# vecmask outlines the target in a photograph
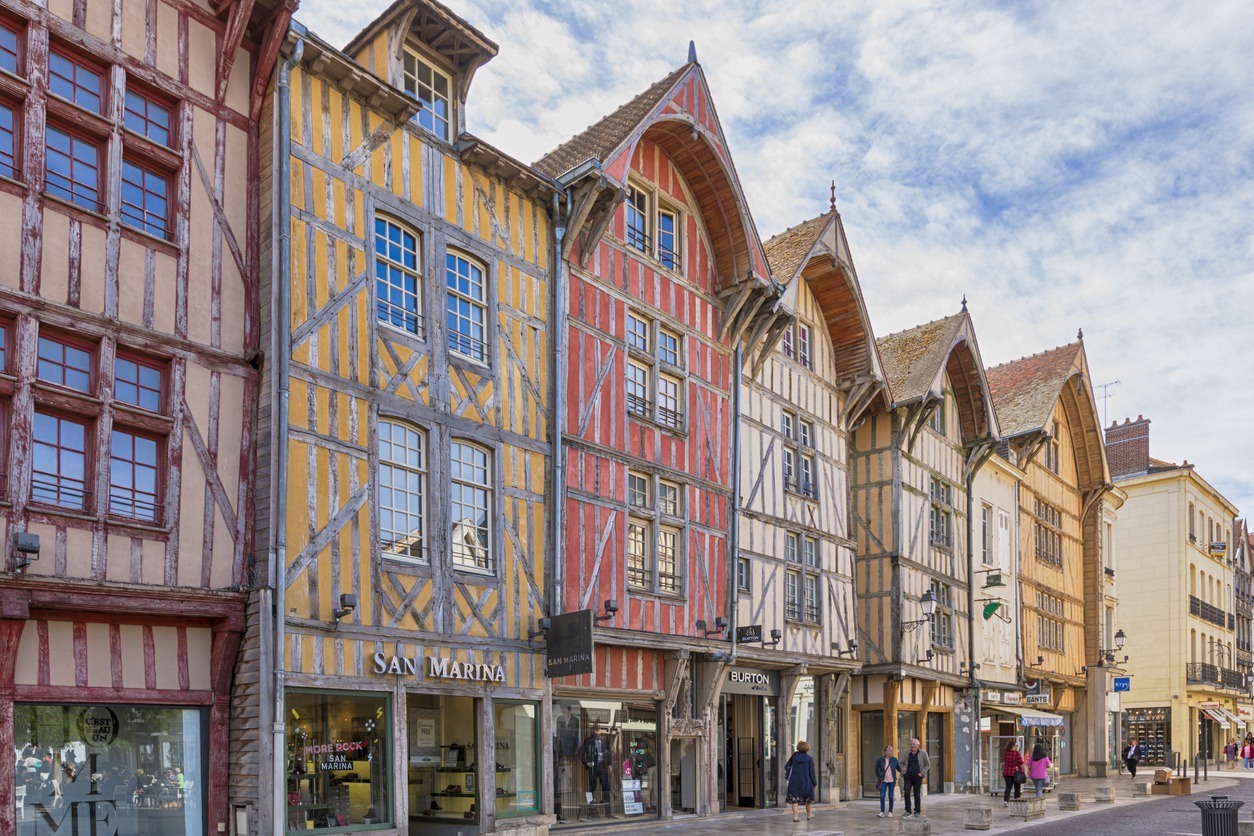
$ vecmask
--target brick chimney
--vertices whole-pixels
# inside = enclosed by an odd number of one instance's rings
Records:
[[[1105,432],[1107,455],[1112,477],[1144,473],[1148,472],[1150,460],[1148,438],[1150,421],[1139,414],[1135,421],[1126,418],[1122,425],[1115,421]]]

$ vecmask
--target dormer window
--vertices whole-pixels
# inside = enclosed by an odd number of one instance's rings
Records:
[[[413,118],[419,125],[444,140],[450,140],[450,124],[452,113],[450,100],[451,80],[449,76],[429,63],[412,51],[406,50],[404,54],[403,79],[405,91],[420,103],[419,111]]]

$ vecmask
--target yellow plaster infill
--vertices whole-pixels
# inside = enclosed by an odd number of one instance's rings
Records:
[[[415,137],[410,137],[410,161],[409,172],[410,202],[418,206],[423,206],[423,143]]]
[[[330,124],[330,156],[332,160],[338,163],[348,151],[343,147],[343,95],[334,85],[327,85],[328,97],[328,107],[327,112]]]
[[[457,193],[456,172],[456,164],[452,158],[442,154],[445,203],[445,220],[450,223],[456,223],[458,216],[456,200]],[[467,211],[466,218],[471,217]]]
[[[392,182],[385,186],[397,195],[403,195],[403,179],[404,175],[402,162],[403,158],[403,150],[402,143],[407,141],[404,132],[392,132],[388,145],[391,153],[391,162]],[[376,152],[376,156],[383,156]]]

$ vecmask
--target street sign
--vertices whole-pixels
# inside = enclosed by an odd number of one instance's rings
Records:
[[[1130,692],[1130,677],[1115,677],[1113,680],[1113,692]]]
[[[581,610],[555,616],[550,619],[550,626],[546,634],[546,675],[551,678],[589,673],[593,672],[593,610]]]
[[[736,643],[759,643],[763,641],[763,634],[762,625],[750,625],[746,626],[738,626],[736,629]]]

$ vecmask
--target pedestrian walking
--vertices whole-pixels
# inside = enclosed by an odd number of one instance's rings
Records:
[[[797,804],[804,804],[808,820],[814,818],[812,809],[817,781],[813,757],[808,754],[810,747],[807,741],[798,741],[795,752],[786,763],[784,769],[787,786],[786,803],[792,806],[793,822],[800,822]]]
[[[1139,745],[1137,737],[1131,737],[1124,752],[1124,760],[1132,778],[1136,777],[1137,766],[1144,753],[1143,748]]]
[[[1041,743],[1036,743],[1027,764],[1029,777],[1033,780],[1035,788],[1035,798],[1043,798],[1043,790],[1048,778],[1048,771],[1052,762]]]
[[[930,758],[927,752],[921,746],[921,741],[917,738],[912,738],[903,771],[903,794],[905,802],[905,810],[904,817],[921,817],[921,790],[923,782],[930,766]],[[911,802],[913,792],[913,811]]]
[[[1238,745],[1235,738],[1230,738],[1224,750],[1226,759],[1227,759],[1230,771],[1235,769],[1235,765],[1238,749]]]
[[[881,809],[878,818],[891,818],[893,813],[894,796],[900,769],[900,763],[894,755],[894,748],[890,745],[884,747],[883,754],[875,763],[875,771],[880,798]]]
[[[1005,782],[1004,801],[1004,806],[1008,807],[1012,789],[1016,800],[1020,798],[1022,785],[1026,779],[1023,771],[1024,765],[1024,760],[1017,741],[1013,741],[1005,748],[1003,760],[1003,777]]]
[[[1241,749],[1241,756],[1243,760],[1243,767],[1246,771],[1254,767],[1254,739],[1247,737]]]

